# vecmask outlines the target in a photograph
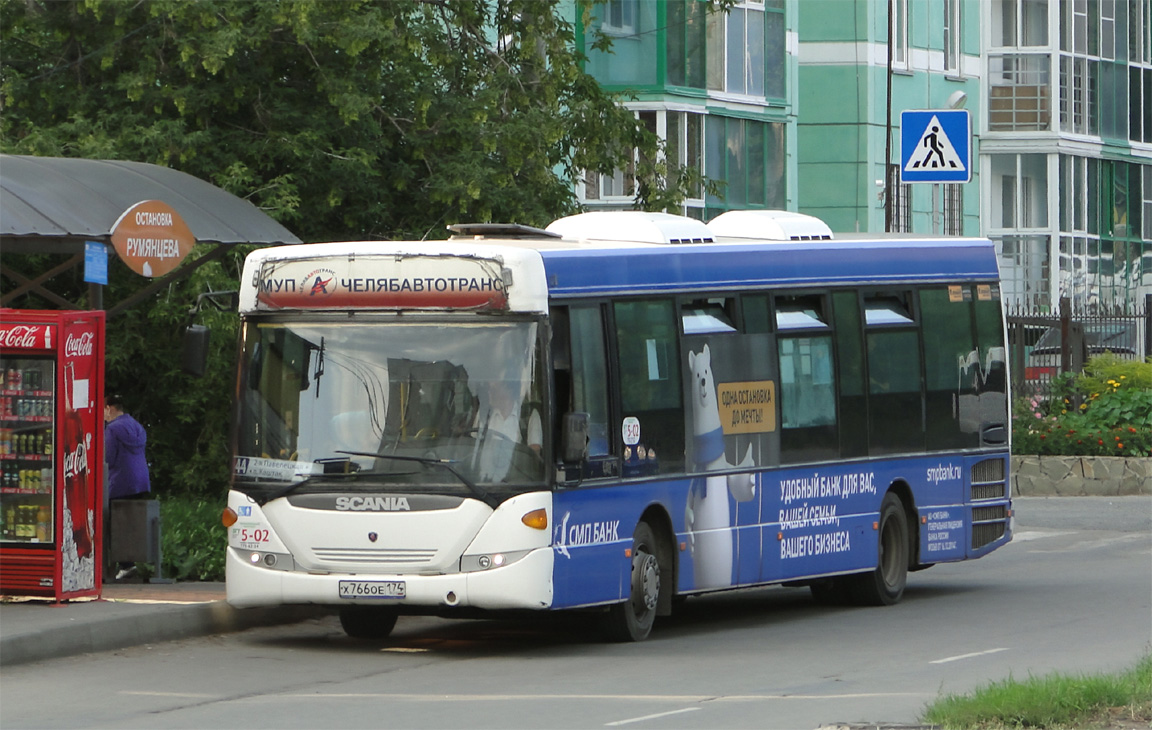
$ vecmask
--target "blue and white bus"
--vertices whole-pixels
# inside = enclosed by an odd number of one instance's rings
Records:
[[[989,240],[962,238],[831,238],[817,220],[762,212],[730,212],[708,223],[677,216],[637,212],[587,213],[555,221],[546,230],[499,224],[456,226],[450,241],[325,243],[261,249],[247,257],[241,290],[242,346],[237,385],[233,480],[228,501],[227,598],[236,607],[319,603],[339,607],[343,627],[352,637],[385,638],[401,614],[485,615],[499,611],[580,609],[600,612],[613,638],[641,641],[682,596],[772,583],[809,587],[815,600],[888,605],[901,599],[909,571],[984,556],[1011,540],[1008,384],[997,262]],[[799,228],[806,240],[781,240],[780,230]]]

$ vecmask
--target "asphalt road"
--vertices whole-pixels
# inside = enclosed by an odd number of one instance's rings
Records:
[[[677,616],[659,623],[651,640],[638,644],[600,644],[586,622],[569,617],[528,623],[402,618],[390,642],[349,641],[331,616],[298,624],[23,665],[0,671],[0,727],[191,728],[755,728],[808,730],[836,723],[915,723],[925,704],[943,692],[966,692],[989,681],[1044,673],[1113,671],[1129,667],[1152,648],[1152,497],[1018,499],[1016,541],[981,561],[937,567],[911,575],[904,602],[891,608],[828,608],[814,606],[806,590],[778,588],[734,592],[685,602]]]

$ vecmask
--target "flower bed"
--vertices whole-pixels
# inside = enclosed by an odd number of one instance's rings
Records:
[[[1152,360],[1145,362],[1123,360],[1108,353],[1091,359],[1080,374],[1064,374],[1056,378],[1047,397],[1039,395],[1018,399],[1014,405],[1013,428],[1013,454],[1020,455],[1142,457],[1152,456]]]

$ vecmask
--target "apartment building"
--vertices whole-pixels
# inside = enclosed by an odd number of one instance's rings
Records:
[[[577,20],[578,37],[588,56],[587,69],[607,88],[627,95],[626,104],[667,142],[670,156],[725,184],[722,198],[702,191],[678,212],[707,220],[726,210],[760,208],[797,210],[823,219],[835,230],[986,235],[997,242],[1007,304],[1047,312],[1068,296],[1076,311],[1129,310],[1152,291],[1152,0],[743,0],[725,17],[698,0],[608,0]],[[901,111],[966,108],[971,118],[971,177],[964,183],[906,183],[900,176]],[[588,207],[629,208],[634,194],[628,169],[611,176],[588,175],[576,187]],[[613,39],[611,52],[593,48],[598,31]]]

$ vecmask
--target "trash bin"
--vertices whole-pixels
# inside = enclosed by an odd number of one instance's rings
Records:
[[[161,529],[159,500],[110,500],[110,537],[108,561],[112,565],[123,562],[139,562],[155,565],[156,576],[151,582],[163,582],[162,573]]]

